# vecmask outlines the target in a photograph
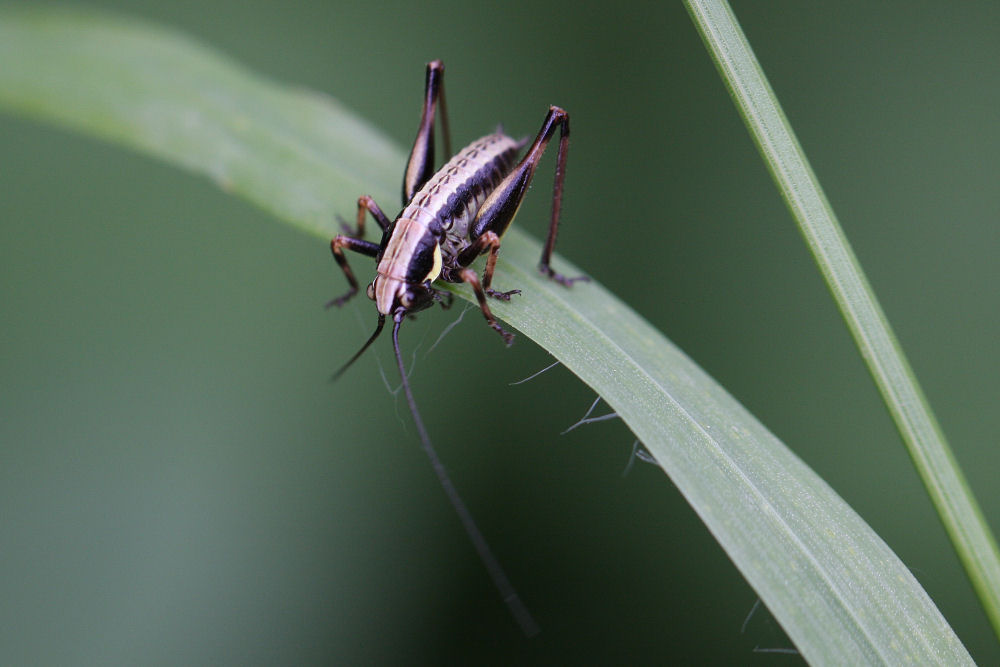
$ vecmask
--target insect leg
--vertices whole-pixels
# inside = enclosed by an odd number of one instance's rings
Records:
[[[328,302],[325,307],[341,306],[358,292],[358,283],[351,269],[343,252],[344,248],[372,257],[376,257],[379,250],[378,244],[349,236],[339,235],[331,241],[330,247],[334,258],[344,273],[350,286],[349,290],[343,295]]]
[[[391,222],[375,201],[369,195],[364,195],[358,198],[357,206],[356,227],[352,230],[347,223],[341,219],[341,224],[347,236],[358,238],[363,238],[364,232],[365,212],[369,212],[383,231],[387,229],[391,226]]]
[[[569,139],[569,117],[565,114],[565,120],[561,123],[559,147],[557,153],[556,169],[554,178],[552,207],[548,234],[539,265],[539,270],[550,278],[565,286],[570,286],[575,281],[590,281],[588,276],[578,276],[569,278],[555,272],[550,266],[551,256],[554,250],[560,217],[563,188],[564,183]]]
[[[494,231],[486,231],[481,235],[469,246],[459,253],[458,262],[460,266],[467,266],[477,257],[488,250],[489,254],[483,276],[482,285],[486,294],[493,297],[509,301],[511,295],[520,293],[520,290],[513,290],[506,292],[499,292],[490,288],[501,243],[500,237]]]
[[[551,106],[537,136],[524,157],[505,178],[487,199],[481,207],[471,228],[470,237],[476,239],[490,230],[501,237],[514,218],[545,150],[556,129],[560,129],[560,136],[553,192],[553,202],[548,235],[539,264],[539,271],[567,287],[577,280],[587,280],[586,277],[567,278],[555,272],[549,265],[555,244],[558,229],[569,139],[569,114],[559,107]],[[470,263],[472,258],[466,257]]]
[[[408,204],[416,192],[430,179],[434,172],[434,125],[436,108],[440,105],[440,114],[446,154],[451,155],[451,146],[443,83],[444,65],[439,59],[426,64],[425,97],[419,128],[405,171],[402,191],[403,205]]]
[[[481,310],[489,326],[490,326],[501,335],[508,346],[512,344],[514,335],[504,330],[498,323],[492,313],[488,305],[486,295],[478,276],[474,270],[466,267],[460,270],[458,273],[459,278],[470,285],[474,291]]]

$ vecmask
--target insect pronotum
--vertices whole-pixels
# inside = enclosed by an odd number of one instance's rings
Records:
[[[358,198],[356,228],[331,240],[330,248],[349,285],[349,291],[326,304],[341,306],[359,291],[359,285],[344,253],[345,249],[376,258],[377,272],[366,293],[377,304],[378,326],[361,348],[333,376],[338,379],[380,335],[387,317],[391,316],[393,347],[405,394],[423,447],[449,499],[505,602],[524,632],[530,636],[539,629],[508,580],[438,458],[420,416],[406,374],[398,342],[398,331],[405,317],[439,302],[446,307],[452,301],[450,292],[433,287],[435,281],[470,284],[486,322],[510,345],[514,336],[501,327],[488,306],[488,296],[507,301],[521,290],[498,292],[491,287],[502,236],[512,222],[550,139],[560,130],[549,229],[538,267],[543,274],[566,286],[587,277],[566,278],[550,267],[559,222],[569,136],[569,114],[557,106],[550,107],[538,134],[520,161],[516,157],[528,141],[513,139],[500,130],[476,140],[452,156],[444,166],[434,172],[435,118],[440,115],[446,153],[451,154],[441,60],[427,64],[424,102],[419,128],[405,171],[402,190],[403,210],[391,221],[368,195]],[[383,232],[380,244],[363,239],[367,213],[372,216]],[[488,254],[482,278],[469,265],[482,254]]]

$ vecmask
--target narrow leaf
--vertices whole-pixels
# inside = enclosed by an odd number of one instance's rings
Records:
[[[770,170],[813,255],[898,428],[928,492],[998,636],[1000,632],[1000,552],[991,531],[884,314],[780,106],[732,12],[724,0],[687,0],[688,8],[738,108]]]

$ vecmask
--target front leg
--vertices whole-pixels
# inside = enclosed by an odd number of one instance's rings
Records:
[[[331,251],[334,258],[344,273],[350,287],[345,294],[328,302],[325,307],[336,306],[340,307],[358,292],[359,286],[343,252],[344,248],[375,258],[379,250],[379,245],[374,243],[344,235],[339,235],[331,241]]]

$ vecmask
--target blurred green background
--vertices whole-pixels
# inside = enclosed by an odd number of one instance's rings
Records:
[[[796,659],[753,650],[791,646],[764,609],[742,626],[757,598],[661,471],[642,463],[622,477],[634,439],[619,421],[604,422],[559,435],[589,407],[594,394],[560,367],[524,385],[508,386],[551,363],[525,336],[506,350],[473,311],[428,355],[430,345],[459,312],[430,311],[408,327],[415,392],[440,454],[543,633],[526,641],[508,617],[421,453],[405,404],[389,395],[378,368],[396,385],[388,340],[335,385],[326,380],[371,331],[375,310],[365,298],[337,313],[321,306],[345,287],[326,246],[184,172],[91,139],[5,115],[0,117],[0,658],[3,664],[245,664],[527,662],[758,664]],[[712,374],[836,489],[910,566],[980,664],[1000,663],[1000,650],[839,315],[680,3],[508,3],[156,2],[89,3],[176,27],[273,79],[331,93],[402,144],[413,141],[427,59],[444,59],[454,141],[459,146],[502,123],[514,135],[534,133],[549,103],[569,109],[574,129],[559,250],[643,314]],[[1000,411],[997,175],[1000,171],[1000,6],[983,4],[734,2],[736,12],[889,316],[994,530],[1000,530]],[[552,169],[549,158],[517,224],[542,236]]]

